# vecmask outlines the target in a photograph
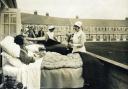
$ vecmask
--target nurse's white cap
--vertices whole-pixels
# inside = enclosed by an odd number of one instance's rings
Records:
[[[54,29],[56,27],[52,26],[49,26],[48,29]]]
[[[76,21],[74,25],[78,26],[79,27],[83,26],[82,25],[82,22],[81,21],[77,21],[77,23]]]

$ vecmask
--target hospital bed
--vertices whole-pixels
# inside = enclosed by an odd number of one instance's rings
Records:
[[[66,55],[64,55],[54,52],[47,52],[46,51],[45,56],[39,57],[37,57],[35,62],[28,65],[25,64],[21,62],[18,58],[20,54],[20,47],[16,44],[14,42],[14,38],[10,36],[9,36],[2,40],[0,44],[3,50],[4,50],[1,55],[2,55],[2,66],[3,74],[6,75],[10,76],[15,77],[18,82],[22,82],[25,88],[26,87],[28,89],[53,88],[78,88],[83,87],[84,83],[84,79],[82,77],[82,67],[83,63],[78,53]],[[35,50],[36,49],[34,45],[28,47],[28,50],[34,52]],[[34,48],[34,51],[33,50]]]
[[[82,77],[82,62],[80,58],[79,54],[76,53],[76,54],[62,55],[58,53],[52,52],[47,52],[45,56],[41,58],[37,58],[36,62],[28,65],[26,65],[20,62],[20,60],[9,55],[5,52],[3,52],[2,54],[3,60],[3,71],[4,75],[8,75],[11,76],[16,77],[17,81],[23,82],[24,86],[27,86],[28,88],[28,89],[51,88],[80,88],[84,86],[84,80]]]

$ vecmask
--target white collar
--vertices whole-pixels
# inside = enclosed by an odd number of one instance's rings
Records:
[[[74,33],[75,34],[81,34],[82,32],[81,28],[79,31]]]

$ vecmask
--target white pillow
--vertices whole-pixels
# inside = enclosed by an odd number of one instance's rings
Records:
[[[0,44],[4,45],[5,44],[10,43],[14,43],[14,37],[10,36],[6,36],[1,42]]]
[[[7,64],[9,64],[16,67],[21,67],[26,64],[23,64],[20,60],[20,59],[10,56],[8,53],[4,52],[1,53],[1,54],[3,58],[2,66],[3,64],[3,66]]]
[[[0,43],[1,46],[3,50],[9,54],[10,55],[14,57],[20,57],[20,46],[15,43],[14,42],[14,38],[10,36],[8,36],[4,38]]]

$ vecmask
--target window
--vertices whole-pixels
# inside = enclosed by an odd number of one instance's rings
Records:
[[[2,10],[0,16],[1,14],[0,18],[1,26],[0,25],[1,32],[0,30],[1,35],[0,33],[0,38],[3,38],[8,35],[14,36],[14,35],[22,33],[21,32],[21,25],[22,27],[21,22],[21,17],[20,10],[19,10],[16,8],[10,8]]]
[[[116,31],[116,28],[114,26],[113,30]]]
[[[105,27],[104,31],[106,31],[108,29]]]
[[[128,40],[128,35],[126,35],[126,40]]]
[[[102,27],[102,31],[104,31],[104,27]]]
[[[3,29],[3,33],[5,36],[8,35],[14,35],[12,34],[16,33],[16,13],[3,13],[3,19],[2,23]]]
[[[96,32],[97,31],[97,27],[95,27]]]
[[[117,31],[119,31],[119,29],[121,28],[117,27]]]
[[[98,30],[99,32],[101,28],[99,26]]]
[[[86,34],[86,39],[90,39],[90,34]]]
[[[125,31],[128,31],[128,28],[126,26]]]

